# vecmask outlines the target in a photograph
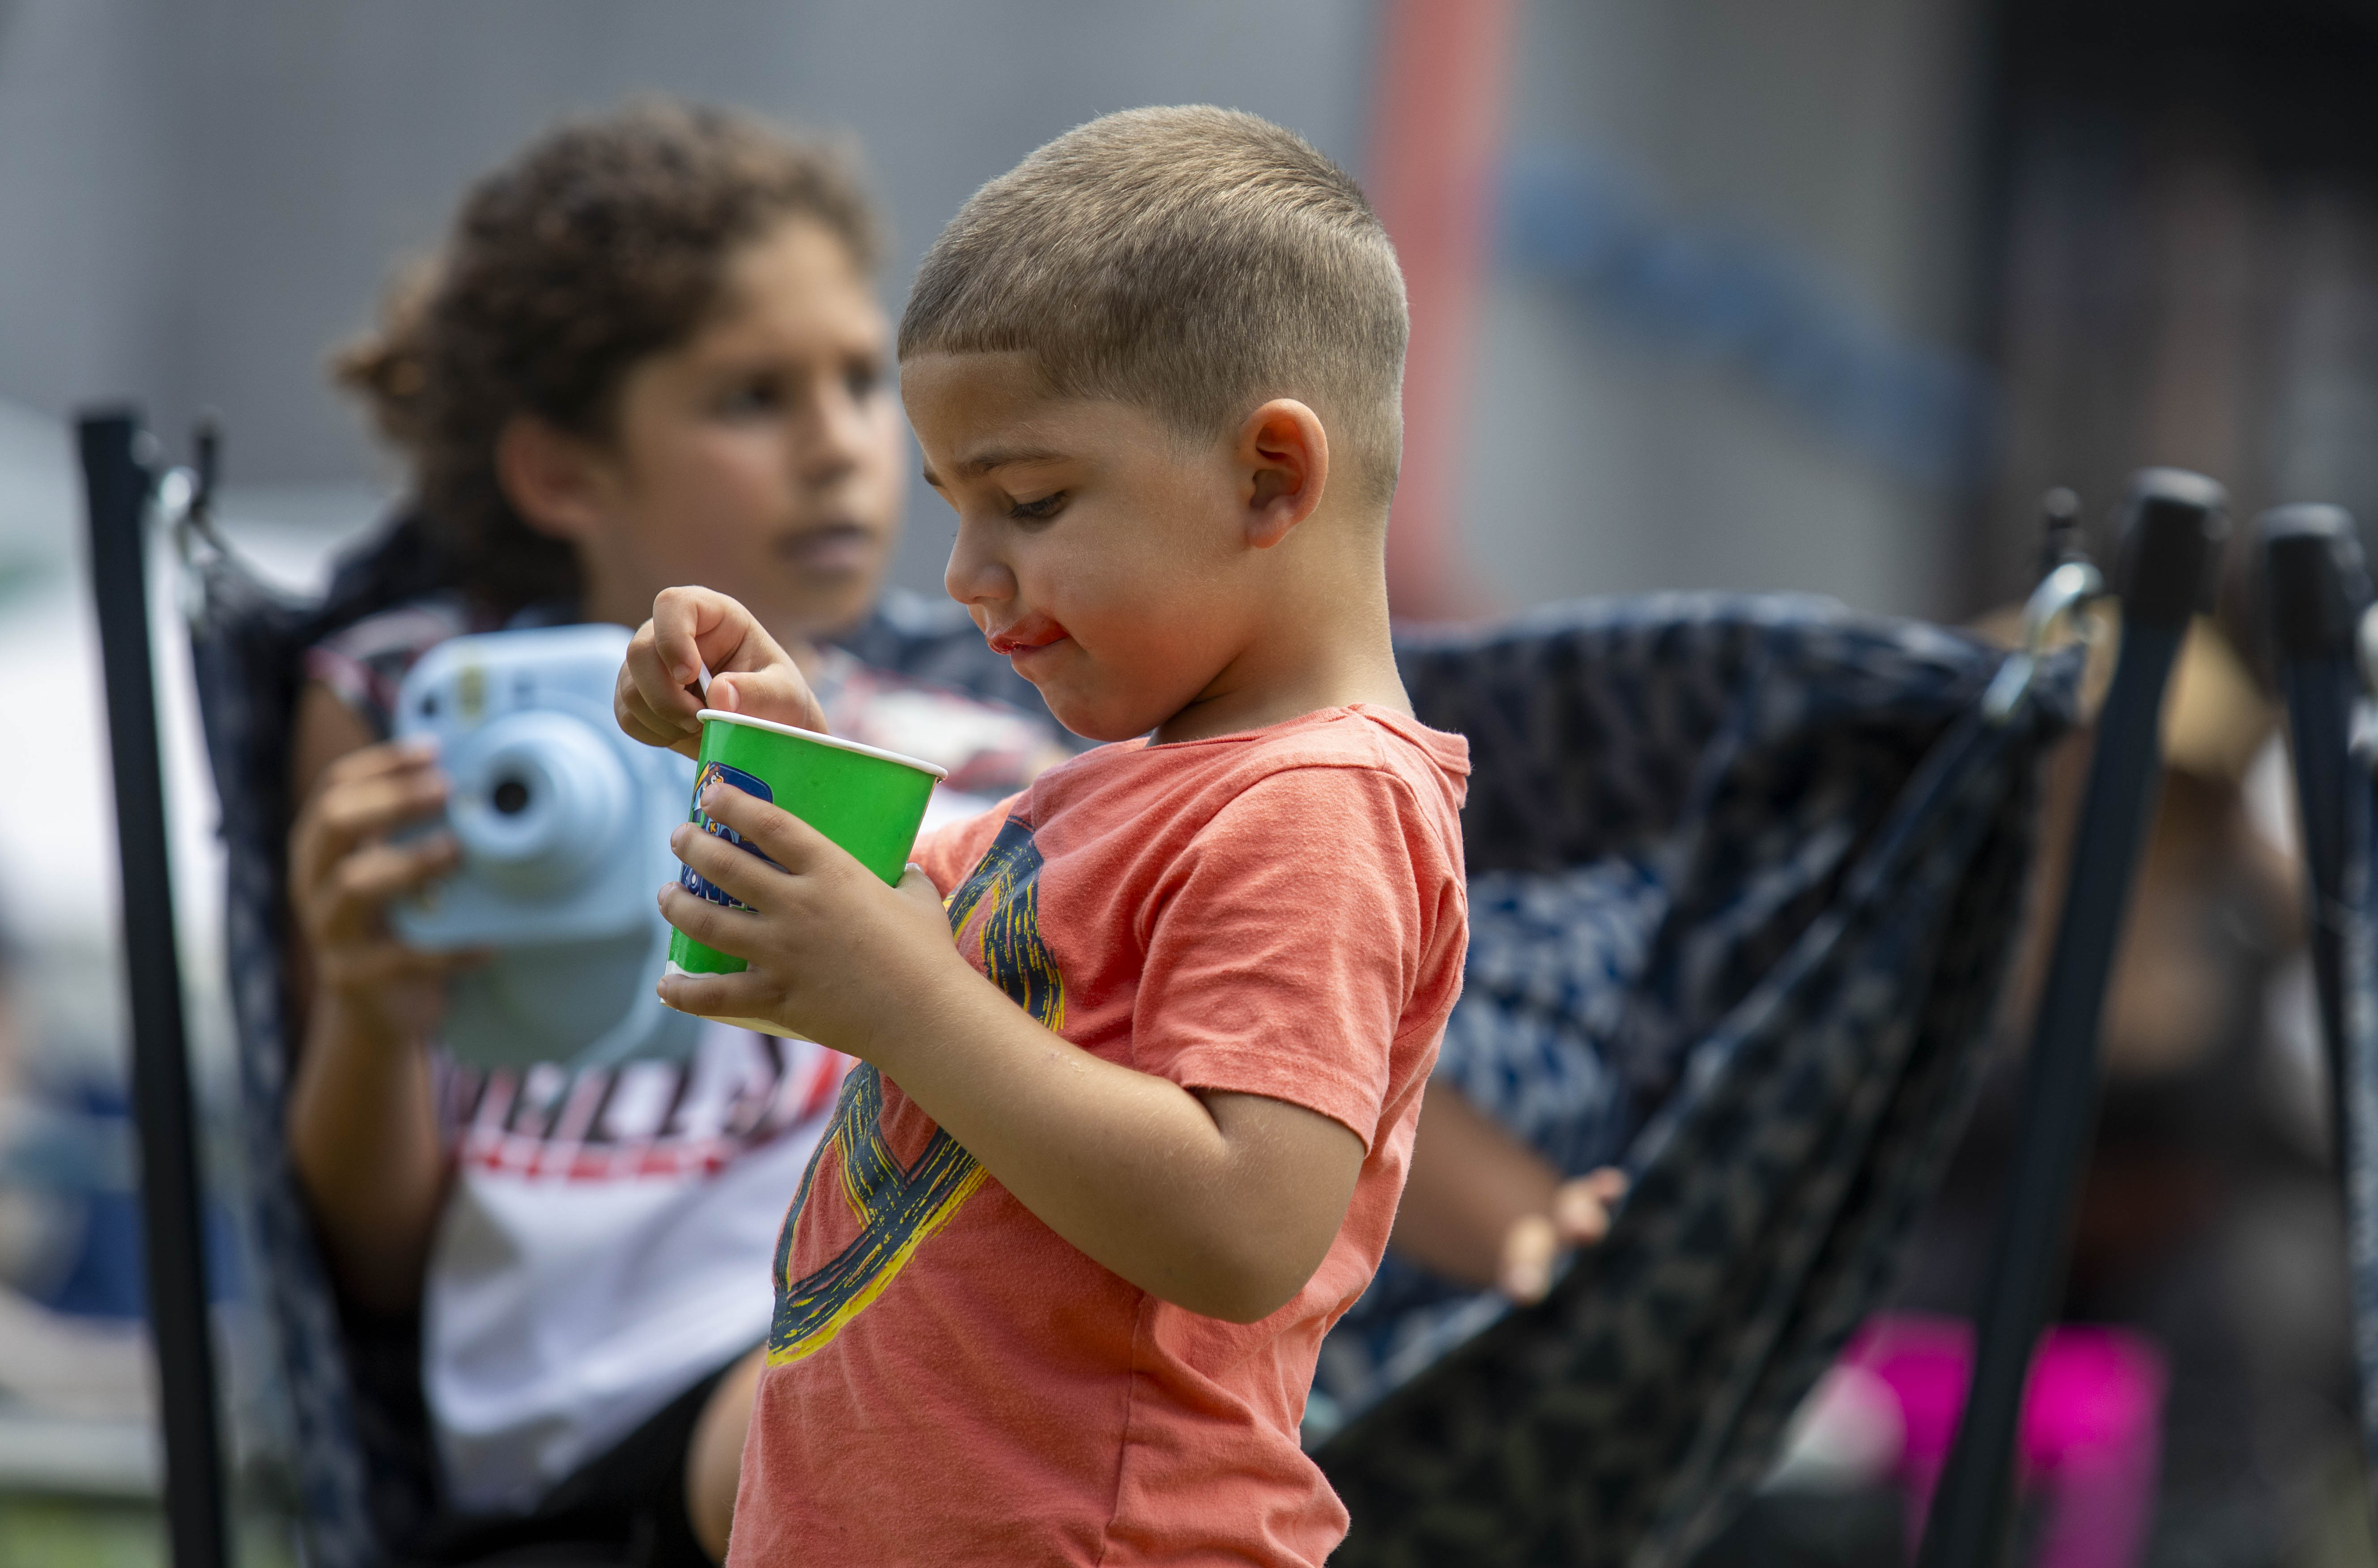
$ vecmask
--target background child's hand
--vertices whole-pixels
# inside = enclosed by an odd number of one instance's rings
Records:
[[[1497,1286],[1506,1296],[1523,1305],[1541,1300],[1551,1287],[1555,1265],[1562,1250],[1599,1242],[1608,1232],[1612,1207],[1627,1191],[1626,1175],[1615,1167],[1604,1167],[1563,1183],[1554,1194],[1551,1215],[1528,1215],[1512,1223],[1504,1238]]]
[[[319,996],[339,1003],[352,1023],[382,1041],[413,1043],[433,1034],[444,1010],[447,976],[476,960],[474,955],[422,952],[402,944],[387,927],[386,905],[396,897],[417,892],[457,868],[460,846],[448,831],[407,839],[401,831],[434,815],[447,799],[447,784],[431,748],[411,740],[366,746],[330,763],[293,825],[288,892],[308,972]]]
[[[615,715],[624,732],[642,742],[696,757],[700,743],[699,711],[704,707],[757,717],[822,733],[827,728],[823,711],[795,663],[740,603],[725,594],[697,586],[665,589],[655,599],[653,615],[632,640],[615,690]],[[706,696],[699,684],[703,669],[711,673]]]

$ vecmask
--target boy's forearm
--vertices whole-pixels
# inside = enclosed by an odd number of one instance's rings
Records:
[[[1300,1108],[1246,1095],[1197,1095],[1169,1081],[1097,1058],[1041,1025],[953,954],[954,967],[891,1011],[865,1054],[1045,1224],[1100,1263],[1165,1300],[1213,1316],[1247,1323],[1270,1313],[1302,1288],[1334,1238],[1361,1165],[1361,1144],[1351,1132]],[[1317,1171],[1290,1145],[1311,1135],[1303,1125],[1283,1140],[1267,1124],[1282,1118],[1310,1119],[1344,1141]],[[1280,1202],[1282,1186],[1320,1187],[1303,1203]]]

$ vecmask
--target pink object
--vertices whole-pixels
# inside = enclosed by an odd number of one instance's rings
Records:
[[[2019,1432],[2023,1484],[2046,1490],[2048,1514],[2035,1568],[2127,1568],[2140,1559],[2152,1516],[2160,1459],[2160,1418],[2167,1376],[2161,1354],[2142,1336],[2111,1327],[2067,1325],[2050,1329],[2035,1357]],[[1911,1494],[1911,1537],[1919,1540],[1932,1493],[1949,1457],[1971,1375],[1973,1330],[1960,1319],[1884,1314],[1868,1321],[1841,1359],[1883,1382],[1898,1401],[1905,1436],[1898,1474]]]
[[[1394,0],[1385,7],[1366,189],[1399,253],[1411,314],[1403,396],[1405,428],[1401,472],[1387,545],[1387,570],[1392,608],[1399,616],[1441,620],[1481,612],[1481,592],[1461,569],[1456,512],[1466,458],[1473,347],[1492,242],[1491,222],[1503,140],[1507,83],[1518,18],[1517,0]]]

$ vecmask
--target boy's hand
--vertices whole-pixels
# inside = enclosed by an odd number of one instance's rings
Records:
[[[671,925],[722,952],[745,959],[751,967],[732,976],[666,976],[658,987],[662,1000],[677,1010],[707,1016],[763,1018],[852,1055],[873,1060],[873,1043],[885,1027],[901,1027],[890,1014],[928,996],[934,976],[973,979],[973,972],[957,953],[938,890],[912,865],[897,888],[889,888],[836,844],[792,814],[724,784],[714,784],[703,796],[703,810],[767,856],[767,860],[686,823],[674,830],[670,844],[683,863],[749,909],[715,904],[672,883],[660,893],[661,909]]]
[[[1555,1192],[1551,1215],[1530,1215],[1515,1221],[1505,1234],[1497,1286],[1507,1297],[1523,1305],[1540,1301],[1551,1288],[1555,1263],[1563,1250],[1599,1242],[1608,1232],[1611,1209],[1625,1193],[1627,1183],[1624,1173],[1615,1167],[1604,1167],[1562,1184]]]
[[[758,717],[822,733],[827,728],[823,711],[793,660],[736,599],[698,586],[664,590],[655,599],[653,615],[632,640],[615,689],[615,715],[623,731],[639,741],[694,757],[699,751],[701,724],[695,715],[704,707]],[[700,684],[704,671],[711,673],[706,694]]]

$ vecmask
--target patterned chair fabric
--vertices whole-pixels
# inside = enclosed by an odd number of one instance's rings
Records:
[[[2032,760],[2070,714],[2074,671],[2059,664],[2011,724],[1984,726],[1973,710],[1998,657],[1963,638],[1800,598],[1668,597],[1555,608],[1483,632],[1413,633],[1399,651],[1421,717],[1471,737],[1475,772],[1465,823],[1475,921],[1467,1044],[1449,1044],[1446,1071],[1568,1168],[1621,1151],[1638,1179],[1609,1239],[1573,1269],[1543,1308],[1503,1317],[1346,1427],[1319,1454],[1356,1517],[1341,1562],[1668,1562],[1715,1526],[1758,1473],[1788,1412],[1876,1296],[1893,1244],[1932,1182],[1967,1095],[2030,845]],[[189,609],[199,689],[230,861],[227,927],[254,1217],[296,1430],[295,1479],[310,1562],[328,1568],[379,1565],[430,1507],[417,1404],[391,1394],[336,1304],[282,1140],[288,1059],[282,995],[290,732],[302,650],[347,623],[453,581],[422,528],[404,521],[342,564],[321,604],[293,601],[222,556],[197,561]],[[1008,701],[1032,698],[967,626],[896,597],[847,642],[867,661]],[[1561,1104],[1542,1100],[1545,1039],[1581,1080]]]
[[[2365,697],[2355,704],[2344,777],[2304,780],[2305,786],[2334,789],[2346,804],[2340,820],[2344,866],[2336,908],[2322,913],[2336,923],[2341,983],[2337,1036],[2330,1042],[2338,1082],[2338,1124],[2343,1141],[2347,1253],[2360,1428],[2370,1477],[2378,1478],[2378,699]]]
[[[291,1167],[282,1130],[290,1057],[285,1033],[283,955],[288,927],[285,882],[291,733],[304,649],[334,628],[444,584],[450,578],[418,526],[402,522],[368,552],[343,564],[321,604],[306,604],[269,588],[234,557],[210,552],[193,562],[187,596],[198,689],[227,853],[226,956],[238,1041],[242,1143],[264,1294],[294,1424],[293,1479],[309,1562],[324,1568],[368,1568],[386,1560],[382,1540],[427,1507],[420,1490],[426,1442],[401,1417],[356,1399],[353,1349]]]
[[[1474,919],[1466,995],[1439,1071],[1567,1170],[1618,1159],[1635,1179],[1607,1240],[1584,1253],[1540,1308],[1505,1312],[1480,1298],[1366,1299],[1325,1351],[1324,1388],[1352,1361],[1355,1398],[1388,1392],[1316,1450],[1354,1519],[1340,1563],[1675,1564],[1717,1532],[1771,1461],[1786,1418],[1882,1291],[1898,1242],[1931,1190],[1968,1105],[2014,936],[2031,849],[2038,752],[2072,718],[2078,663],[2056,659],[2008,724],[1986,724],[1976,703],[2001,656],[1964,637],[1796,598],[1675,596],[1551,609],[1487,633],[1407,638],[1401,663],[1423,718],[1471,736],[1475,775],[1465,820]]]

